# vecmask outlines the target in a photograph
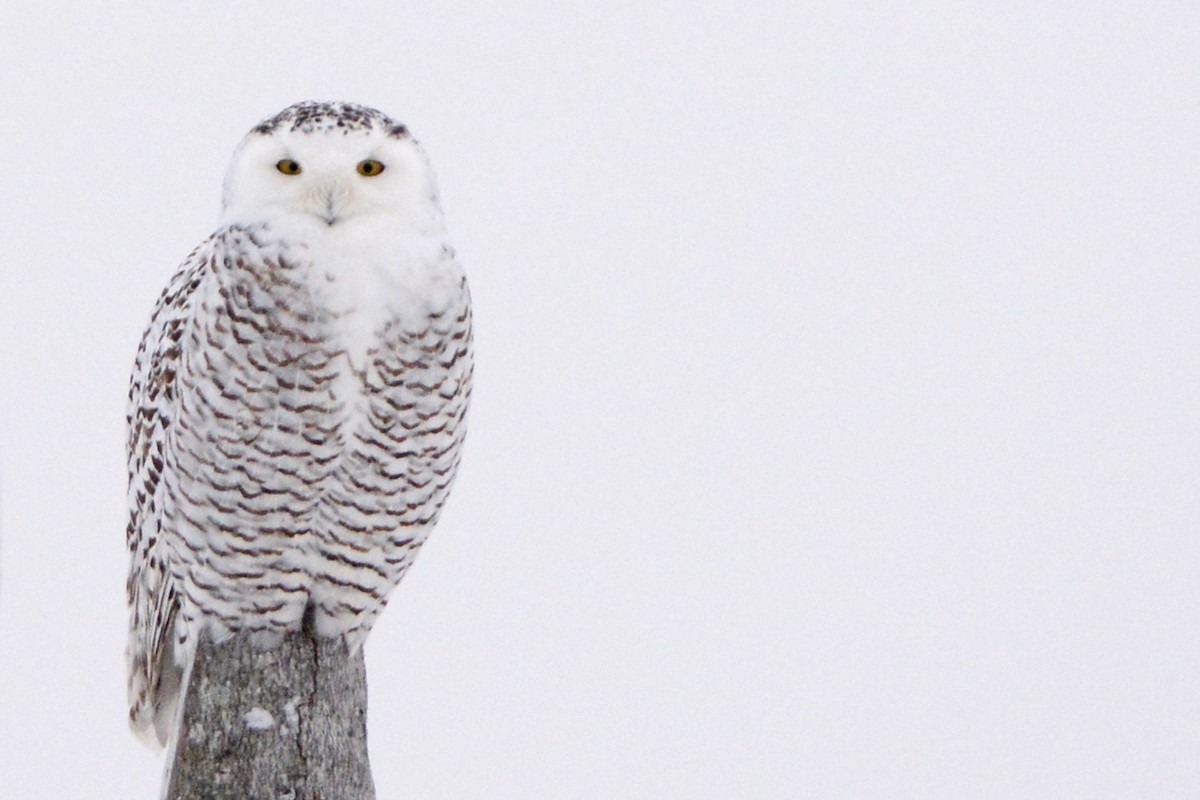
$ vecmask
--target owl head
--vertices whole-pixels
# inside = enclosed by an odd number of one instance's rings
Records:
[[[440,229],[442,219],[433,171],[425,154],[406,127],[373,108],[348,103],[302,102],[287,108],[251,129],[235,152],[224,182],[222,224],[282,221],[296,221],[332,229],[354,227],[364,222],[385,224],[395,229],[425,232]]]

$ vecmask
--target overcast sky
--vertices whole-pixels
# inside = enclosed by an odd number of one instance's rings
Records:
[[[410,125],[438,168],[449,228],[472,281],[477,335],[476,393],[464,467],[443,519],[368,642],[371,754],[380,798],[1180,798],[1200,796],[1200,535],[1200,7],[1195,2],[815,3],[332,3],[328,2],[38,3],[0,10],[0,795],[16,798],[155,798],[162,765],[127,732],[125,699],[124,400],[133,353],[158,292],[182,258],[214,228],[226,159],[249,126],[300,99],[345,99],[374,105]]]

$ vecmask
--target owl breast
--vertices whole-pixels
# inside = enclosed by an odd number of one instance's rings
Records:
[[[352,645],[363,638],[437,520],[454,478],[463,440],[472,366],[469,299],[465,279],[450,250],[439,242],[396,240],[363,248],[355,237],[300,243],[267,228],[229,228],[214,238],[180,374],[180,404],[167,478],[169,521],[177,530],[171,571],[188,598],[181,609],[183,626],[209,625],[217,634],[248,628],[269,637],[296,627],[307,613],[321,635],[345,635]]]

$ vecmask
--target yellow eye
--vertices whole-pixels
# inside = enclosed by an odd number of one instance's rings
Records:
[[[373,177],[378,175],[386,168],[383,164],[376,160],[364,160],[357,165],[357,172],[361,175],[369,177]]]
[[[289,159],[282,159],[274,166],[282,173],[286,175],[296,175],[301,173],[301,168],[297,161]]]

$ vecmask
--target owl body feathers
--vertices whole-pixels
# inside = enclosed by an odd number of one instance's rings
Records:
[[[389,214],[350,214],[336,225],[311,215],[269,209],[225,225],[189,256],[160,298],[136,358],[129,397],[129,524],[131,628],[128,647],[131,725],[140,732],[153,725],[161,743],[169,738],[176,704],[199,638],[206,631],[216,640],[246,630],[267,646],[308,617],[317,635],[342,637],[358,648],[439,518],[461,457],[472,372],[471,311],[465,276],[439,225],[402,225]]]

